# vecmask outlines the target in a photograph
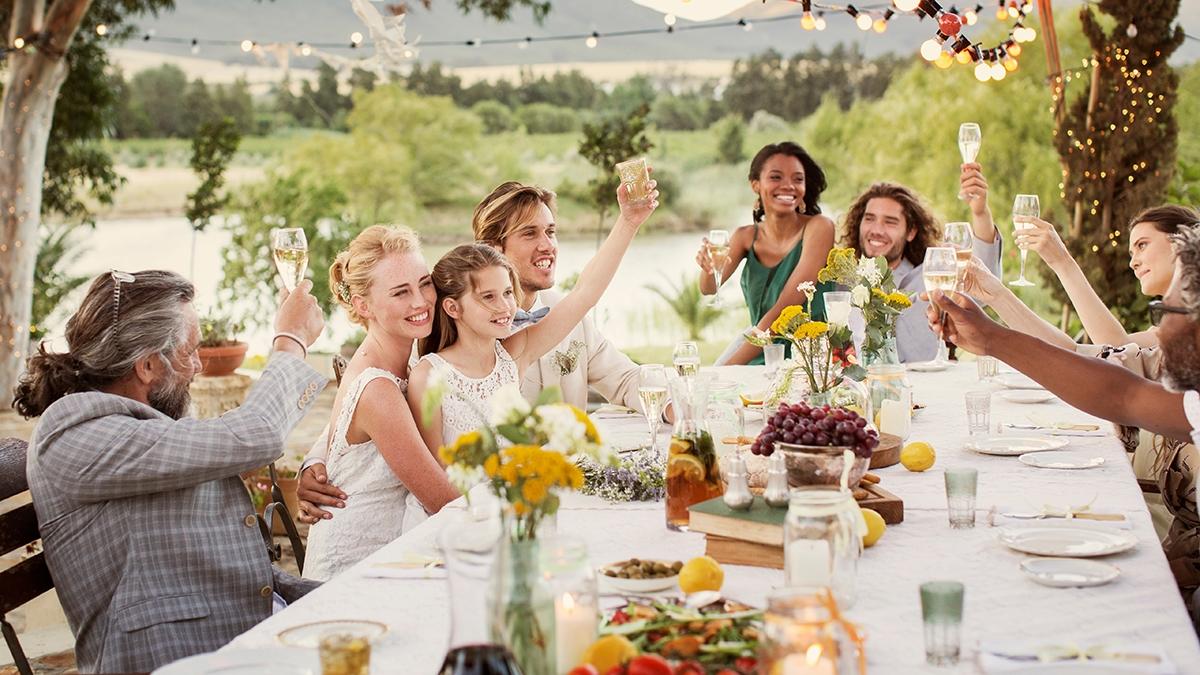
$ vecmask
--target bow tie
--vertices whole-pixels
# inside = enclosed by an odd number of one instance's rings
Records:
[[[518,309],[514,316],[512,325],[513,329],[521,328],[535,324],[547,315],[550,308],[544,306],[529,312]]]

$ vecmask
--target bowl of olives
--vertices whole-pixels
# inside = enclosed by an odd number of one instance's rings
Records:
[[[599,568],[598,572],[601,579],[616,590],[629,593],[645,593],[664,590],[677,586],[679,572],[683,565],[681,561],[650,560],[634,558],[627,560],[615,562]]]

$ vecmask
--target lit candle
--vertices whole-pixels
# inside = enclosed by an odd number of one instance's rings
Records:
[[[597,608],[589,604],[580,604],[577,597],[570,593],[564,593],[555,600],[555,642],[557,671],[561,673],[567,672],[578,665],[585,651],[596,639],[598,625]]]
[[[804,653],[791,654],[784,658],[780,672],[784,675],[837,675],[837,670],[835,664],[824,652],[823,645],[814,642]]]

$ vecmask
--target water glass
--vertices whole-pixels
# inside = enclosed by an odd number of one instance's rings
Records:
[[[323,635],[318,642],[319,658],[323,675],[369,675],[371,647],[369,637],[352,631],[340,630]]]
[[[977,371],[978,379],[982,382],[988,382],[998,374],[998,360],[994,357],[984,355],[977,358]]]
[[[965,399],[969,435],[972,437],[988,435],[990,427],[990,410],[991,392],[984,390],[974,390],[966,392]]]
[[[649,183],[649,174],[647,160],[643,157],[619,163],[615,167],[621,182],[626,186],[627,198],[630,203],[639,203],[648,200],[650,196]]]
[[[934,666],[955,665],[959,662],[961,639],[961,627],[963,610],[964,588],[962,582],[950,581],[932,581],[920,585],[920,592],[927,663]]]
[[[763,346],[764,360],[768,373],[774,374],[782,364],[784,359],[784,355],[785,345],[780,343],[771,343]]]
[[[944,470],[944,475],[947,498],[949,522],[952,529],[966,529],[973,528],[975,524],[975,507],[978,471],[973,468],[953,468]]]

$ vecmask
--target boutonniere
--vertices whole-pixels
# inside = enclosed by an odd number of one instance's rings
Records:
[[[576,340],[572,340],[566,350],[553,352],[553,360],[560,373],[560,376],[565,376],[575,371],[578,367],[580,358],[586,346],[582,341]]]

